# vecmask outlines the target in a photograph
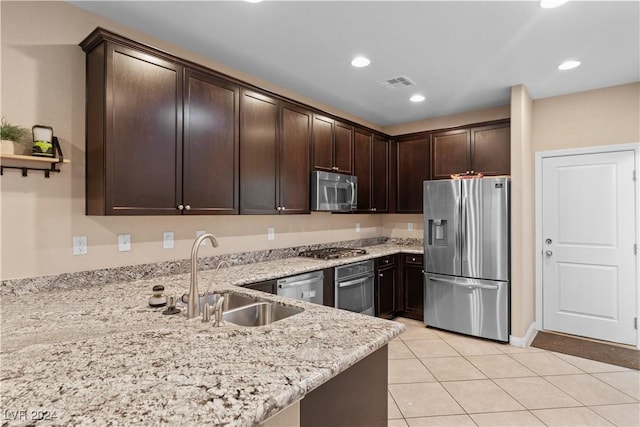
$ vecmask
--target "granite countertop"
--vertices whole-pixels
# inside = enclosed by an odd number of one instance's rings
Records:
[[[189,273],[71,290],[61,290],[2,297],[1,376],[3,422],[13,425],[30,425],[32,410],[55,412],[54,424],[172,424],[256,425],[270,417],[384,345],[404,330],[402,324],[318,305],[288,299],[234,286],[310,271],[400,252],[421,253],[423,248],[392,245],[366,246],[367,255],[332,262],[298,257],[221,269],[215,278],[212,270],[199,273],[200,293],[211,283],[216,290],[232,289],[237,292],[304,308],[304,312],[266,326],[251,328],[230,325],[220,328],[178,315],[166,316],[146,303],[155,284],[164,284],[167,294],[180,295],[188,291]],[[26,410],[26,417],[14,416]]]

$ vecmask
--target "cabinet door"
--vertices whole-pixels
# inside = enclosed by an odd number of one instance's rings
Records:
[[[313,114],[313,120],[312,133],[313,139],[312,143],[313,151],[313,169],[315,170],[334,171],[333,166],[333,134],[334,124],[333,120],[325,117]]]
[[[397,144],[397,186],[396,190],[397,198],[397,213],[422,213],[423,209],[423,182],[430,179],[430,137],[427,135],[413,139],[399,140]]]
[[[467,128],[460,130],[440,132],[432,134],[432,179],[450,179],[451,174],[464,173],[470,170],[469,150],[470,140],[470,132]]]
[[[423,320],[424,312],[424,291],[422,267],[418,266],[410,265],[405,264],[403,274],[405,289],[405,315],[406,317],[418,320]]]
[[[128,215],[138,214],[155,215],[181,213],[175,208],[181,199],[182,169],[181,143],[182,103],[182,68],[177,65],[131,49],[108,44],[106,90],[106,138],[104,142],[105,162],[105,214]],[[95,148],[90,141],[88,145],[88,157]]]
[[[242,154],[240,158],[240,213],[245,214],[277,214],[277,174],[278,140],[277,130],[278,116],[278,105],[276,100],[259,93],[243,89],[241,93],[240,108],[240,150]]]
[[[372,134],[358,129],[356,129],[354,135],[354,175],[357,176],[357,210],[362,211],[371,211],[372,207],[371,191],[372,183],[371,177],[372,167]]]
[[[281,110],[280,145],[279,177],[280,213],[310,213],[310,161],[311,127],[312,114],[308,111],[290,104],[283,104]]]
[[[239,197],[239,141],[238,137],[239,117],[239,87],[205,74],[185,70],[184,138],[183,203],[187,210],[183,213],[192,214],[237,214]]]
[[[394,317],[396,304],[396,289],[397,283],[396,276],[397,270],[395,266],[389,268],[379,269],[377,282],[378,284],[378,316],[389,319]]]
[[[498,125],[471,128],[471,169],[476,172],[481,172],[486,175],[506,175],[510,174],[510,124],[502,124]]]
[[[372,196],[372,206],[375,212],[388,212],[389,208],[388,201],[389,163],[389,141],[379,136],[375,135],[373,139],[372,154],[372,188],[371,192]]]
[[[334,134],[334,156],[333,163],[336,172],[347,174],[352,174],[353,168],[352,169],[353,149],[353,127],[335,121]]]

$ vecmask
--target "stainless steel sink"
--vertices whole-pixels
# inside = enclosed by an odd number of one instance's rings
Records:
[[[224,300],[222,304],[222,310],[223,312],[235,309],[239,307],[247,306],[259,302],[259,299],[244,295],[232,292],[225,292],[221,293],[212,293],[207,295],[207,301],[211,307],[214,307],[217,301],[224,296]],[[200,314],[202,314],[205,304],[205,296],[201,294],[199,302]],[[185,306],[188,299],[188,293],[182,296],[182,305]]]
[[[302,312],[304,309],[299,307],[287,306],[274,302],[263,302],[261,301],[242,307],[235,308],[228,311],[223,310],[223,321],[231,323],[240,326],[263,326],[286,318]]]

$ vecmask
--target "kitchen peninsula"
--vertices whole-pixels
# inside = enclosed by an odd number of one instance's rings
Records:
[[[237,327],[232,325],[216,328],[197,319],[188,321],[183,315],[167,316],[146,304],[153,285],[164,284],[167,295],[180,295],[188,290],[189,274],[181,274],[134,281],[33,293],[2,294],[2,335],[3,421],[18,426],[30,422],[20,414],[55,416],[54,424],[86,424],[99,423],[192,425],[197,424],[232,425],[257,425],[300,400],[300,425],[309,425],[309,413],[317,418],[319,402],[328,406],[326,387],[336,401],[345,401],[363,390],[368,392],[359,399],[381,398],[382,422],[386,424],[387,343],[404,330],[401,324],[319,305],[296,301],[234,286],[268,277],[279,264],[284,275],[328,265],[324,261],[296,257],[222,269],[215,279],[213,271],[200,271],[200,293],[214,280],[215,290],[232,289],[237,292],[304,308],[301,313],[262,327]],[[337,406],[323,408],[325,414],[337,413],[344,423],[364,422],[367,415],[357,409],[344,412]],[[393,245],[376,245],[367,257],[400,250]],[[346,390],[343,378],[348,386],[362,389]],[[376,406],[368,399],[366,406]],[[345,393],[336,394],[330,387]]]

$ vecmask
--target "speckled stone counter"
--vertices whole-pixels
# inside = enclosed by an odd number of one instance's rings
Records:
[[[227,289],[305,308],[304,312],[266,326],[251,328],[230,325],[220,328],[178,315],[167,316],[147,305],[150,289],[157,284],[164,284],[167,294],[179,295],[188,291],[189,274],[97,286],[81,289],[51,291],[2,297],[1,374],[1,408],[3,421],[11,425],[31,425],[30,419],[10,420],[11,415],[25,410],[28,419],[31,410],[51,411],[57,418],[47,423],[70,425],[86,424],[255,425],[270,417],[386,344],[405,329],[401,324],[322,306],[283,298],[233,286],[325,268],[344,263],[401,252],[420,253],[422,248],[391,245],[367,246],[367,255],[346,260],[326,261],[295,257],[222,269],[215,278],[212,270],[199,274],[200,292],[210,286],[218,290]]]

